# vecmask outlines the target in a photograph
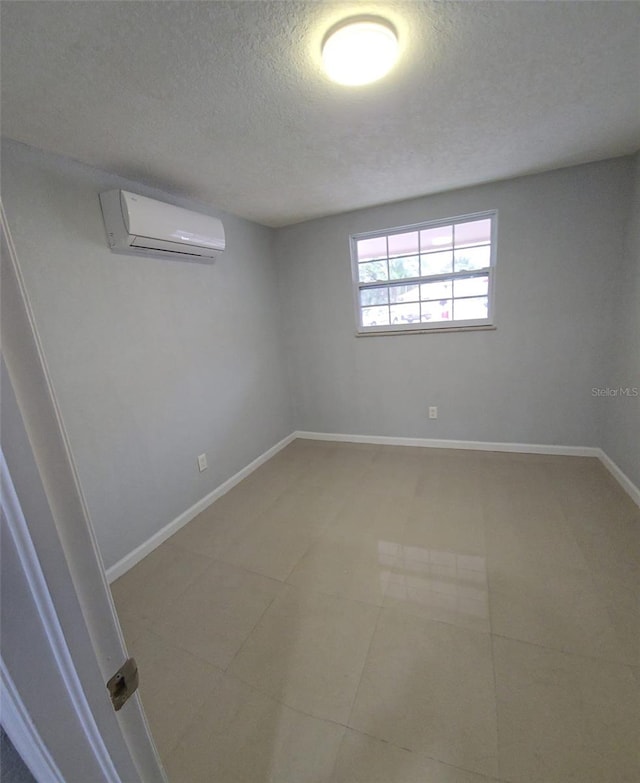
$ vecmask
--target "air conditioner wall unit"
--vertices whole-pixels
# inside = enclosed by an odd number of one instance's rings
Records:
[[[191,211],[123,190],[111,190],[99,194],[110,249],[116,253],[160,257],[191,261],[210,262],[225,249],[225,236],[223,224],[219,219]]]

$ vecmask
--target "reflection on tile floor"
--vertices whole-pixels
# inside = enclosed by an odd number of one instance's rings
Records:
[[[589,783],[637,783],[640,779],[640,512],[595,459],[343,444],[296,440],[112,585],[128,646],[140,665],[142,699],[171,783]]]

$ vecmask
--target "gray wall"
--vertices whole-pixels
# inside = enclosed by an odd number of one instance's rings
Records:
[[[612,322],[606,349],[606,360],[608,369],[606,387],[615,390],[622,388],[635,387],[640,390],[640,152],[632,159],[628,159],[634,178],[634,187],[629,203],[629,214],[626,249],[621,258],[620,271],[616,278],[611,304]],[[636,485],[640,487],[640,397],[618,395],[599,397],[598,401],[603,419],[603,447],[606,452]]]
[[[592,394],[592,387],[606,384],[607,373],[602,360],[609,342],[602,322],[623,255],[626,214],[631,178],[629,159],[622,158],[368,209],[303,223],[277,231],[277,245],[295,428],[327,432],[507,442],[599,446],[601,404]],[[496,331],[486,331],[356,338],[348,234],[493,209],[499,210],[496,291]],[[431,422],[427,417],[428,405],[439,405],[439,419]]]
[[[281,345],[277,280],[271,230],[199,204],[178,199],[72,161],[12,142],[2,141],[2,197],[54,385],[106,567],[112,565],[292,430]],[[121,187],[223,218],[229,249],[212,265],[112,255],[108,248],[98,200],[100,190]],[[199,474],[195,456],[206,451],[210,469]]]

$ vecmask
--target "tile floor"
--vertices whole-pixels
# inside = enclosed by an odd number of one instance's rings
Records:
[[[589,459],[342,444],[296,440],[112,585],[128,645],[140,666],[142,699],[171,783],[638,783],[640,779],[640,609],[640,512],[595,459]]]

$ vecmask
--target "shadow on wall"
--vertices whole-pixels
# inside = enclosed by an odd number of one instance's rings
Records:
[[[0,727],[0,779],[5,783],[37,783],[33,777],[2,727]]]

